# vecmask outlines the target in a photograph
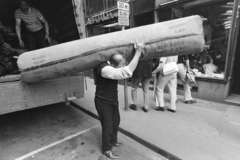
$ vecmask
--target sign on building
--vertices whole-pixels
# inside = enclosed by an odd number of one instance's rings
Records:
[[[118,18],[118,24],[122,26],[129,26],[129,18]]]
[[[130,9],[130,5],[127,3],[120,1],[117,2],[118,14],[118,24],[121,26],[129,26],[129,15],[130,15],[129,13]]]
[[[121,10],[128,11],[130,11],[130,5],[127,3],[119,1],[117,1],[117,8]]]

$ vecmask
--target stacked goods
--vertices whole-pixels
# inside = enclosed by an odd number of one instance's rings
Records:
[[[91,69],[104,62],[110,59],[111,56],[117,53],[125,54],[128,60],[131,60],[134,54],[134,43],[139,42],[143,42],[145,45],[145,53],[141,60],[154,58],[158,57],[199,53],[203,50],[204,44],[204,40],[202,22],[202,18],[198,15],[189,17],[163,22],[131,29],[98,36],[88,38],[74,41],[34,51],[26,52],[19,57],[18,61],[18,65],[21,72],[22,79],[27,82],[32,82],[69,75],[79,72]]]

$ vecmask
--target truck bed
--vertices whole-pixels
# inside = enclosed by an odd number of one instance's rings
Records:
[[[55,79],[47,80],[35,83],[26,83],[21,80],[21,75],[8,75],[0,78],[0,115],[3,114],[21,110],[44,106],[56,103],[63,102],[70,98],[72,99],[76,98],[77,99],[84,97],[84,77],[82,73],[81,73],[70,76]]]

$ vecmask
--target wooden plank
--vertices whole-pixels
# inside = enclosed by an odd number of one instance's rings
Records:
[[[76,75],[74,76],[66,77],[62,78],[49,80],[36,83],[26,83],[25,86],[27,101],[27,108],[32,108],[57,103],[66,101],[66,98],[75,96],[77,98],[82,98],[84,95],[84,86],[83,75]]]
[[[23,83],[20,81],[14,81],[16,82],[0,83],[0,90],[1,88],[0,97],[0,115],[2,114],[11,112],[21,110],[26,109],[25,99],[24,95],[24,90]]]
[[[18,81],[21,80],[21,75],[19,74],[15,74],[17,75],[7,75],[3,77],[0,78],[0,83],[10,82],[14,81]]]

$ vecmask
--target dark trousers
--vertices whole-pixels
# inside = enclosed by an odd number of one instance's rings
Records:
[[[45,32],[44,28],[40,29],[39,31],[33,32],[28,31],[26,35],[27,37],[28,44],[28,48],[30,51],[33,50],[42,48],[47,47],[47,45],[45,37]]]
[[[104,152],[112,149],[112,144],[113,144],[117,142],[117,135],[119,127],[120,121],[120,115],[118,106],[118,102],[116,105],[104,103],[104,102],[95,97],[95,106],[98,113],[102,128],[102,151]]]

